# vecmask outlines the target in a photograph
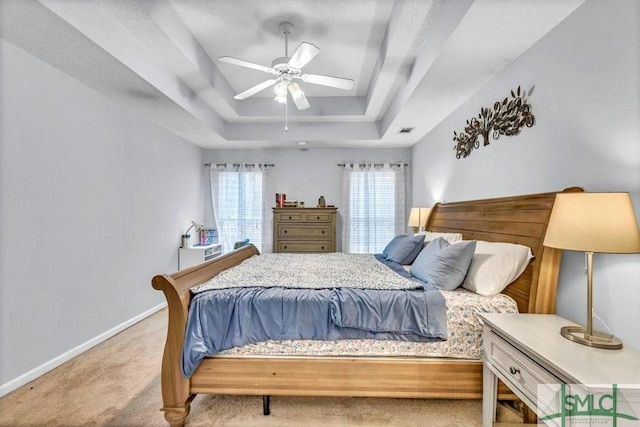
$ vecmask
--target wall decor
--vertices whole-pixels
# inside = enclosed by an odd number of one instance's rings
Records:
[[[511,91],[511,101],[507,97],[501,102],[495,102],[493,108],[483,107],[477,117],[467,120],[464,130],[458,134],[455,130],[453,138],[455,144],[454,149],[457,159],[469,157],[473,149],[479,148],[479,136],[483,136],[483,146],[489,145],[489,133],[496,141],[502,135],[510,136],[519,134],[524,126],[529,127],[533,126],[535,119],[531,111],[531,106],[527,101],[527,90],[521,90],[519,85],[516,91]],[[529,91],[529,95],[533,94],[534,86]]]

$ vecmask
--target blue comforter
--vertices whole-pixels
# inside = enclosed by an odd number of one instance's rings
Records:
[[[204,358],[233,347],[269,340],[306,339],[332,340],[343,339],[388,339],[410,341],[434,341],[445,340],[447,335],[444,297],[437,290],[424,288],[391,290],[343,288],[319,289],[299,289],[279,287],[245,287],[208,290],[195,295],[190,305],[182,357],[182,372],[188,379]]]

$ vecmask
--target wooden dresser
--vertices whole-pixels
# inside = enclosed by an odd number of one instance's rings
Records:
[[[337,208],[273,208],[273,252],[305,253],[336,252],[336,214]]]

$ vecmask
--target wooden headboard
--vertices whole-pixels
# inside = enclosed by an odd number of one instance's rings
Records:
[[[427,230],[438,232],[462,232],[464,240],[479,240],[515,243],[528,246],[532,249],[534,257],[522,275],[502,292],[516,300],[520,313],[555,313],[557,282],[562,250],[544,247],[543,243],[550,215],[557,192],[544,193],[469,201],[436,204],[431,212],[427,225]],[[562,192],[582,192],[583,188],[571,187]]]

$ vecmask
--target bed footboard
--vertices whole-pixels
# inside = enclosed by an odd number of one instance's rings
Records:
[[[181,362],[182,347],[187,322],[188,308],[191,298],[190,288],[203,283],[221,272],[238,264],[246,259],[260,253],[254,245],[248,245],[208,262],[169,275],[165,274],[153,277],[152,284],[154,289],[163,291],[168,305],[168,330],[163,357],[161,373],[161,381],[163,400],[163,405],[162,409],[165,413],[165,419],[172,426],[183,426],[189,413],[191,401],[195,395],[191,390],[190,380],[183,376],[180,368]]]

